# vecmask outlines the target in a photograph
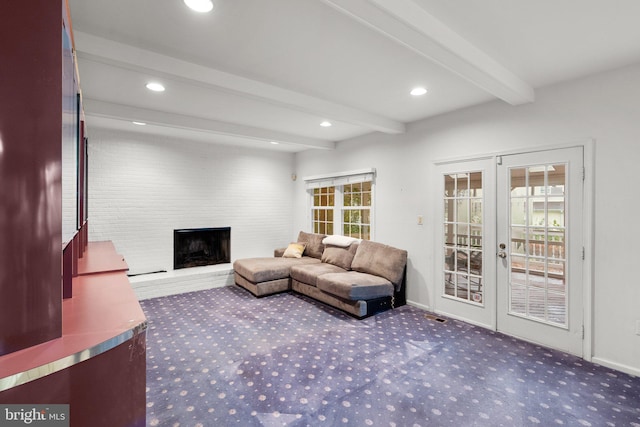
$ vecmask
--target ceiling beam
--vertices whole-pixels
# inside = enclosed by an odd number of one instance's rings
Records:
[[[405,133],[404,123],[379,115],[305,94],[185,61],[132,46],[116,42],[78,31],[74,31],[78,58],[85,58],[139,72],[151,73],[187,83],[225,91],[251,99],[257,100],[293,110],[315,115],[323,119],[328,119],[360,126],[371,130],[391,134]]]
[[[160,126],[165,126],[222,135],[226,135],[255,140],[293,144],[316,149],[335,149],[336,145],[334,141],[311,138],[265,129],[243,125],[165,112],[102,101],[89,98],[83,98],[83,106],[88,116],[103,117],[127,121],[139,121]]]
[[[505,67],[441,22],[412,0],[321,0],[326,4],[430,60],[453,72],[496,97],[514,105],[518,105],[535,101],[534,89]]]

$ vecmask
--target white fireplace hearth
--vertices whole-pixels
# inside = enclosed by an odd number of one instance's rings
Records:
[[[234,281],[232,264],[231,263],[189,268],[157,273],[144,274],[128,277],[134,291],[139,300],[209,289],[233,285]]]

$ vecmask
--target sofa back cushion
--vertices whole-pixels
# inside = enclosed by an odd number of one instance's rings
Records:
[[[305,247],[304,255],[319,259],[321,259],[324,248],[322,241],[326,236],[325,234],[307,233],[300,230],[298,237],[297,242],[306,243],[306,249]]]
[[[353,243],[346,247],[331,245],[326,245],[321,258],[322,263],[329,263],[347,270],[351,270],[351,265],[359,243]]]
[[[404,271],[407,261],[407,251],[395,248],[390,246],[375,242],[364,240],[358,245],[357,250],[351,265],[352,270],[365,273],[381,276],[393,283],[398,291],[403,279]]]

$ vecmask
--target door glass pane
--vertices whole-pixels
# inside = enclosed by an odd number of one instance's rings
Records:
[[[469,205],[469,198],[461,198],[463,199],[458,198],[456,201],[456,222],[463,222],[467,223],[469,219],[468,211]]]
[[[527,312],[528,316],[534,318],[542,320],[546,320],[546,315],[545,311],[546,307],[545,300],[545,292],[544,288],[532,287],[528,287],[528,308]]]
[[[466,248],[468,245],[468,224],[457,224],[456,228],[457,232],[456,244],[461,248],[467,249]]]
[[[510,170],[510,186],[511,190],[510,211],[510,275],[510,298],[509,305],[510,313],[540,321],[567,327],[567,303],[565,259],[565,207],[566,165],[562,164],[528,166],[527,168],[514,168]]]
[[[455,231],[454,224],[445,224],[444,227],[444,239],[445,245],[450,245],[452,246],[456,244],[456,235]]]
[[[443,230],[445,243],[443,268],[444,282],[444,295],[467,302],[478,304],[483,304],[483,247],[482,239],[484,230],[483,225],[483,172],[470,172],[444,175],[443,180],[444,190],[443,194],[444,210]]]
[[[473,172],[469,174],[469,183],[470,197],[482,197],[482,190],[483,186],[482,177],[482,172]]]
[[[510,253],[514,256],[519,255],[523,255],[526,253],[527,243],[525,238],[526,228],[522,227],[511,227],[511,244]]]
[[[527,214],[528,218],[527,224],[531,226],[543,226],[547,223],[547,218],[546,214],[547,210],[546,197],[530,197],[528,200],[529,210]]]
[[[510,211],[511,213],[511,224],[516,225],[525,225],[527,218],[527,202],[526,198],[516,198],[512,197],[511,202],[511,207]]]
[[[545,195],[546,191],[545,180],[545,176],[546,166],[534,166],[527,169],[527,177],[528,196]]]
[[[455,176],[453,175],[445,175],[444,178],[444,196],[446,197],[450,197],[454,196],[455,192]]]
[[[526,308],[525,303],[526,299],[524,296],[526,291],[526,287],[517,283],[516,281],[511,284],[510,295],[510,313],[522,315],[526,315]]]
[[[558,293],[549,291],[548,295],[549,303],[548,311],[549,321],[556,323],[563,323],[565,318],[567,314],[566,309],[564,302],[566,295],[564,292]]]
[[[468,198],[470,194],[469,191],[469,176],[466,174],[460,174],[458,175],[457,176],[457,187],[456,196],[461,198],[466,197]]]
[[[474,198],[470,200],[471,218],[471,222],[474,223],[480,224],[483,222],[483,218],[482,199],[480,198]]]
[[[453,203],[455,202],[455,199],[446,198],[444,201],[444,217],[445,221],[449,222],[453,222],[454,220],[454,207]]]
[[[547,240],[547,254],[550,259],[557,260],[565,260],[565,253],[564,230],[555,230],[549,229]]]
[[[527,196],[526,177],[526,168],[511,168],[510,173],[511,197],[523,197]]]
[[[471,248],[478,249],[482,249],[482,225],[478,225],[472,224],[470,228],[469,245]]]
[[[451,248],[445,248],[444,253],[444,275],[445,285],[444,289],[445,295],[451,296],[455,297],[456,289],[456,276],[453,272],[455,269],[455,249]]]

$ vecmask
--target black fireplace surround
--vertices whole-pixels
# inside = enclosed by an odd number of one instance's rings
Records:
[[[230,239],[231,227],[222,227],[220,228],[210,228],[180,229],[174,230],[174,270],[177,269],[226,263],[230,263]]]

